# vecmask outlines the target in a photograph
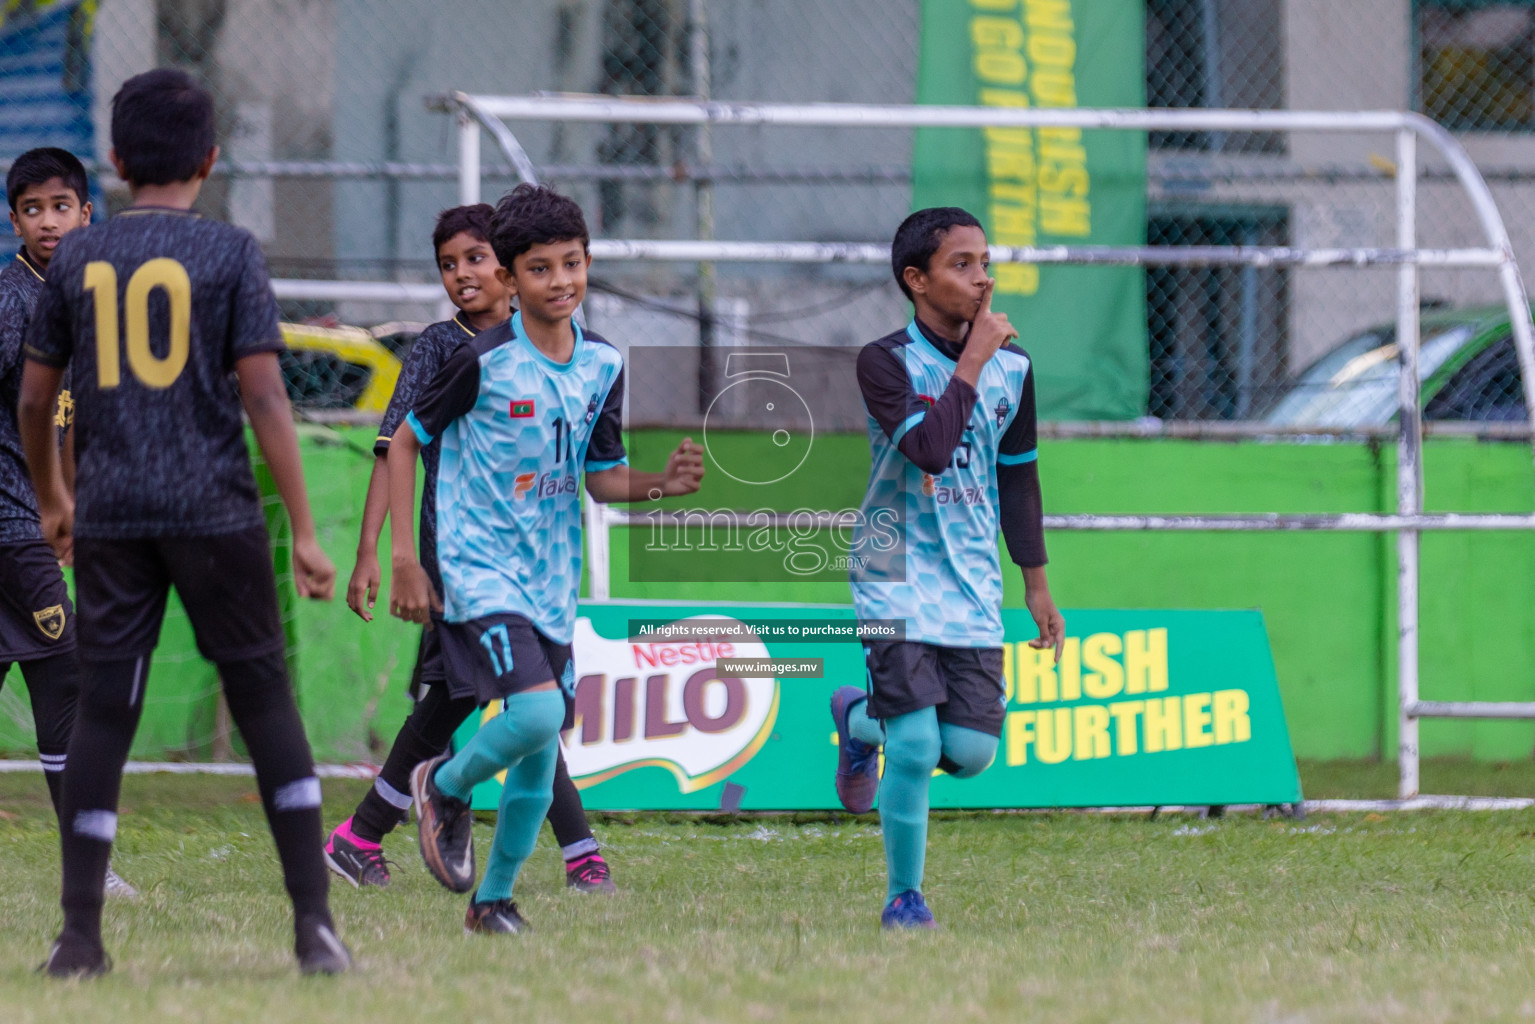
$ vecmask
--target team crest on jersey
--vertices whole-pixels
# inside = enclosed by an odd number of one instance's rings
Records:
[[[55,605],[33,613],[35,622],[40,631],[50,640],[55,641],[61,638],[65,625],[66,617],[62,605]]]
[[[1005,394],[999,401],[994,411],[996,418],[997,427],[1002,427],[1006,417],[1011,408],[1010,403]]]
[[[585,416],[585,422],[589,424],[592,423],[597,413],[598,403],[598,393],[592,392]]]
[[[72,425],[74,419],[75,405],[70,391],[66,389],[59,392],[57,399],[54,422],[56,427],[60,429],[66,429]]]
[[[931,396],[920,393],[916,395],[917,400],[927,409],[933,408],[937,401]]]
[[[535,414],[535,399],[512,400],[510,404],[510,416],[513,418],[532,418]]]

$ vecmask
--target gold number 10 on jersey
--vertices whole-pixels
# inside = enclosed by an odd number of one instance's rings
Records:
[[[162,257],[146,261],[130,276],[124,296],[126,311],[125,331],[128,363],[135,376],[148,388],[163,389],[174,383],[185,365],[189,354],[191,303],[191,284],[185,268],[176,260]],[[108,261],[92,261],[85,268],[84,287],[94,295],[98,378],[98,386],[103,389],[117,388],[121,381],[117,272]],[[156,287],[165,290],[169,308],[169,350],[164,358],[155,357],[150,345],[149,297]]]

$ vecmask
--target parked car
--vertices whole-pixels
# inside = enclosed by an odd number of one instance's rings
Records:
[[[1420,317],[1419,371],[1425,420],[1463,420],[1489,422],[1523,422],[1527,419],[1518,362],[1506,307],[1424,311]],[[1346,428],[1386,425],[1394,421],[1398,407],[1398,366],[1394,324],[1374,327],[1348,339],[1307,368],[1265,416],[1263,421],[1277,426]]]
[[[391,346],[368,330],[355,327],[327,327],[283,322],[280,326],[288,350],[281,355],[281,364],[290,399],[296,408],[308,410],[354,410],[383,413],[396,385],[401,367],[401,358]],[[404,334],[401,330],[387,336],[392,343]],[[391,324],[390,328],[401,328],[405,325]]]

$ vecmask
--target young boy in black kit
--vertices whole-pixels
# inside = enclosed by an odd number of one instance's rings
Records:
[[[41,535],[36,498],[27,471],[16,420],[22,372],[24,334],[57,247],[67,233],[90,224],[92,208],[85,169],[76,156],[62,149],[46,147],[26,151],[11,164],[5,186],[12,227],[22,246],[0,272],[0,684],[13,663],[19,665],[29,693],[40,761],[56,816],[59,811],[68,740],[75,718],[79,682],[73,608],[59,563]],[[62,433],[72,421],[73,404],[66,386],[58,398],[54,422]],[[109,867],[106,877],[106,894],[133,898],[136,891]]]

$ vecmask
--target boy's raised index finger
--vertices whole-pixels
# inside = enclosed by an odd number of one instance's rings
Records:
[[[978,316],[991,313],[991,301],[995,285],[995,279],[988,277],[987,282],[984,288],[982,301]]]

